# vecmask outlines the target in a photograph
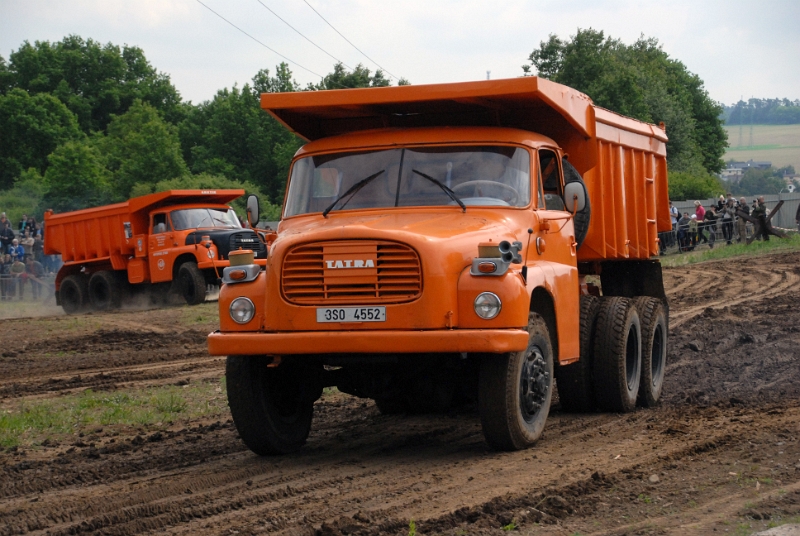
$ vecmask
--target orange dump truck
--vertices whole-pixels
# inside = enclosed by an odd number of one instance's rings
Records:
[[[228,252],[245,248],[254,251],[255,263],[265,264],[266,248],[253,230],[242,228],[236,214],[227,204],[244,194],[244,190],[172,190],[134,198],[121,203],[58,214],[49,211],[45,213],[45,254],[59,254],[64,262],[56,277],[56,301],[70,315],[87,309],[104,310],[120,307],[142,290],[150,290],[153,297],[161,299],[178,293],[189,305],[204,302],[208,285],[216,284],[224,267],[229,267]]]
[[[381,413],[439,411],[462,403],[476,403],[486,441],[495,449],[510,450],[530,447],[542,433],[556,387],[563,411],[628,411],[657,403],[663,384],[667,346],[667,304],[662,282],[657,232],[670,230],[664,128],[634,120],[597,107],[581,92],[537,77],[479,82],[261,95],[261,106],[296,134],[310,141],[294,156],[277,239],[271,245],[265,270],[246,264],[225,268],[219,302],[221,329],[208,337],[212,355],[228,355],[226,377],[229,403],[237,429],[248,448],[261,455],[297,450],[309,435],[314,402],[326,386],[375,401]]]

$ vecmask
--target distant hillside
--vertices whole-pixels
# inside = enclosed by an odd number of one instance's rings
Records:
[[[800,123],[790,125],[743,125],[726,125],[725,129],[728,135],[729,146],[723,158],[726,162],[729,160],[746,161],[750,159],[761,161],[771,161],[773,166],[777,168],[792,165],[796,170],[800,170]]]

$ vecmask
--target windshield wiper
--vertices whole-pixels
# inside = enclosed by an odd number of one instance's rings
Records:
[[[350,198],[342,205],[342,209],[353,198],[358,191],[386,170],[381,170],[356,183],[348,189],[345,193],[340,196],[329,206],[322,212],[323,217],[327,217],[327,214],[344,198],[350,195]]]
[[[441,188],[450,198],[461,206],[462,212],[466,212],[466,207],[465,205],[450,188],[436,179],[419,171],[415,169],[412,169],[412,172],[432,182]]]

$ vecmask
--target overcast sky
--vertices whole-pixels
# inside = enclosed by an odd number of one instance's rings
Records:
[[[0,53],[5,59],[25,41],[58,41],[71,33],[105,43],[136,45],[143,49],[152,66],[169,75],[184,99],[197,103],[212,98],[218,89],[248,82],[260,68],[273,68],[287,56],[296,80],[303,85],[331,72],[336,59],[351,67],[361,62],[374,72],[377,62],[388,73],[416,84],[486,79],[489,70],[493,79],[520,76],[530,52],[552,33],[566,39],[580,28],[595,28],[630,45],[641,35],[658,38],[665,51],[700,76],[713,99],[731,105],[743,97],[800,99],[800,0],[527,0],[307,0],[328,22],[371,59],[366,58],[337,33],[302,0],[0,0]],[[271,49],[266,48],[210,12],[200,1]],[[264,7],[269,8],[326,52],[319,50]]]

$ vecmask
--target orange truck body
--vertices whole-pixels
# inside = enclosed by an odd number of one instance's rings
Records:
[[[295,154],[277,239],[271,244],[266,269],[245,282],[224,281],[219,300],[221,329],[208,337],[211,355],[263,356],[274,364],[295,356],[339,366],[389,355],[402,364],[403,356],[439,354],[478,355],[524,351],[528,345],[529,312],[541,312],[550,326],[556,367],[573,364],[580,358],[580,297],[597,290],[584,277],[591,274],[602,280],[603,294],[624,296],[647,295],[663,299],[657,232],[671,230],[668,201],[665,130],[597,107],[581,92],[540,78],[524,78],[463,83],[274,94],[261,94],[261,107],[308,143]],[[359,155],[407,148],[434,155],[445,148],[489,147],[523,156],[530,176],[530,196],[526,201],[483,201],[480,192],[464,210],[454,202],[403,206],[389,201],[361,207],[358,195],[324,215],[325,202],[298,200],[298,185],[307,161],[325,162],[341,154]],[[591,206],[591,218],[581,244],[577,244],[574,214],[547,201],[544,158],[559,162],[556,195],[565,193],[565,158],[582,176]],[[480,247],[504,242],[517,243],[518,258],[502,276],[483,277],[472,268]],[[385,307],[382,321],[321,321],[331,308]],[[483,293],[493,293],[503,302],[498,315],[488,319],[476,315],[476,299]],[[239,296],[251,300],[256,309],[249,322],[235,322],[228,311]],[[349,392],[376,399],[381,394],[361,383]],[[331,183],[337,175],[320,168],[312,180]],[[462,188],[479,190],[487,181],[477,180]],[[401,199],[399,177],[395,197]]]
[[[177,211],[213,209],[222,214],[233,214],[228,203],[244,194],[244,190],[172,190],[133,198],[124,202],[58,214],[49,211],[45,213],[46,239],[44,245],[45,255],[59,254],[64,262],[56,277],[57,301],[61,304],[61,283],[69,276],[85,280],[87,287],[92,275],[98,272],[111,272],[119,285],[143,285],[172,284],[182,263],[191,262],[209,281],[228,264],[227,255],[230,250],[245,247],[258,251],[259,241],[255,232],[239,227],[186,227],[173,222],[173,214]],[[230,243],[230,237],[244,238],[245,242]],[[215,233],[225,236],[224,244],[217,240]]]

